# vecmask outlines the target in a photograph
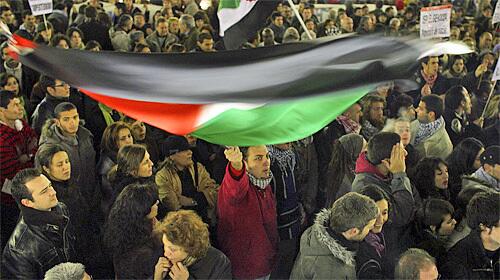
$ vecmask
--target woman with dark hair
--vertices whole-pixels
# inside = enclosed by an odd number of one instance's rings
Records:
[[[66,35],[60,34],[56,34],[51,38],[49,46],[65,49],[69,49],[70,47],[70,40]]]
[[[108,179],[108,174],[112,167],[116,165],[117,160],[117,156],[119,149],[127,145],[133,144],[134,140],[132,136],[131,129],[128,125],[123,122],[118,121],[113,123],[106,128],[103,133],[100,145],[100,158],[96,168],[101,178],[101,185],[102,201],[101,206],[103,213],[108,213],[112,203],[114,201],[113,194],[113,189]]]
[[[135,182],[125,187],[116,200],[112,207],[105,227],[104,238],[104,242],[110,251],[113,258],[116,279],[148,279],[152,278],[153,273],[156,261],[162,254],[161,245],[158,239],[154,237],[154,229],[158,222],[156,218],[159,200],[156,186],[153,184]]]
[[[58,200],[64,203],[68,208],[70,216],[70,226],[75,234],[76,238],[76,251],[79,262],[87,263],[91,255],[88,248],[92,248],[92,238],[94,230],[90,222],[90,210],[88,205],[80,191],[80,186],[75,186],[70,182],[71,176],[71,163],[67,152],[59,144],[42,145],[38,150],[35,157],[35,161],[36,165],[51,182],[52,186],[56,192]]]
[[[462,175],[470,175],[481,167],[480,158],[481,153],[484,151],[484,146],[481,141],[474,138],[466,138],[459,143],[453,150],[451,154],[447,157],[446,162],[448,163],[449,177],[449,188],[452,202],[455,206],[456,197],[462,188]]]
[[[417,242],[417,247],[426,251],[436,259],[438,268],[442,264],[446,255],[446,249],[445,245],[447,240],[454,230],[456,222],[453,217],[454,209],[452,205],[447,201],[440,199],[431,198],[426,200],[420,208],[416,211],[415,223]]]
[[[231,264],[227,256],[223,253],[210,245],[208,226],[202,220],[193,210],[180,210],[175,212],[170,212],[158,228],[158,232],[161,236],[163,244],[164,252],[163,256],[159,258],[155,267],[154,280],[171,279],[232,279]]]
[[[385,247],[386,247],[383,231],[384,224],[388,221],[389,213],[389,200],[384,193],[377,185],[369,185],[362,189],[360,193],[369,197],[376,203],[379,209],[379,214],[376,219],[374,227],[360,244],[356,256],[356,263],[357,279],[391,279],[393,272],[393,264],[386,257]]]
[[[84,37],[83,33],[79,28],[75,27],[71,27],[67,29],[66,35],[69,39],[70,37],[70,48],[75,49],[85,49],[85,45],[83,42]]]
[[[461,78],[465,77],[466,74],[467,76],[467,69],[465,65],[465,61],[463,57],[460,55],[456,55],[452,56],[448,64],[448,68],[443,72],[443,76],[447,78]]]
[[[343,136],[336,140],[333,146],[332,155],[328,168],[326,176],[327,180],[326,199],[326,205],[320,207],[330,208],[331,206],[338,198],[352,190],[351,186],[355,176],[354,171],[356,160],[366,145],[366,142],[361,135],[352,133]]]
[[[110,203],[111,206],[113,203],[125,187],[133,183],[150,183],[156,186],[154,182],[154,177],[152,177],[153,172],[152,168],[154,163],[150,159],[149,154],[144,146],[135,144],[125,145],[119,149],[116,159],[116,165],[108,172],[108,179],[111,184],[113,192]]]
[[[21,94],[21,90],[19,81],[14,75],[3,72],[5,73],[0,73],[0,89],[9,91],[14,92],[16,96],[20,99],[21,105],[22,105],[24,109],[24,113],[23,115],[25,120],[27,120],[27,113],[29,108],[26,106],[28,105],[25,101],[25,97]]]
[[[448,166],[445,161],[437,157],[427,157],[420,160],[417,165],[414,173],[411,177],[411,181],[418,191],[422,199],[433,198],[442,199],[448,201],[450,200],[450,193],[448,189],[448,181],[449,177],[448,172]]]

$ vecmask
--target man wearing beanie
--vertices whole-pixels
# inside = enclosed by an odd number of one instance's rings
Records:
[[[485,183],[488,187],[492,188],[497,191],[500,191],[500,146],[496,145],[488,147],[480,156],[481,167],[472,175],[476,178],[479,179]]]
[[[160,199],[167,208],[172,211],[176,211],[181,209],[194,210],[201,216],[204,222],[214,227],[216,222],[216,218],[215,211],[217,203],[217,196],[219,187],[216,182],[212,179],[204,166],[200,163],[193,161],[191,148],[185,137],[179,136],[170,136],[163,145],[162,149],[166,157],[165,161],[160,164],[160,170],[156,173],[155,180],[158,186]]]

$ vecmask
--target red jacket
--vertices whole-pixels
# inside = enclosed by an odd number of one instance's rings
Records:
[[[273,271],[277,260],[277,248],[279,239],[277,228],[277,219],[275,199],[269,184],[263,191],[251,185],[244,167],[241,171],[237,171],[228,164],[224,179],[218,193],[218,201],[217,208],[219,221],[218,228],[218,238],[221,249],[229,258],[231,262],[233,275],[239,279],[253,279],[268,275]]]
[[[18,131],[4,124],[0,124],[0,188],[2,187],[6,179],[11,180],[20,171],[26,168],[33,167],[33,159],[38,147],[38,137],[34,130],[24,121],[22,121],[23,125],[22,130]],[[11,205],[16,205],[11,195],[3,193],[1,193],[1,200],[2,204]],[[25,163],[21,163],[18,159],[22,154],[31,155],[31,160]]]

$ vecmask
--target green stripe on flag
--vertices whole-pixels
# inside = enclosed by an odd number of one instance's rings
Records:
[[[193,135],[209,142],[228,145],[248,146],[266,144],[277,144],[295,141],[304,138],[313,134],[325,126],[366,94],[374,86],[367,86],[301,100],[267,105],[250,110],[231,109],[210,120],[192,133]]]
[[[219,12],[222,9],[226,8],[233,9],[238,8],[240,5],[240,0],[220,0],[218,8]]]

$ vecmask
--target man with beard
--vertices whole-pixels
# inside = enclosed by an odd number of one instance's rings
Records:
[[[410,127],[411,133],[411,139],[410,143],[415,147],[421,157],[435,156],[444,159],[453,151],[453,145],[445,128],[445,122],[442,116],[444,109],[443,101],[439,96],[431,94],[422,98],[416,111],[417,113],[417,119],[412,122]]]
[[[278,238],[276,204],[270,183],[273,178],[270,167],[270,155],[265,145],[244,148],[232,147],[225,150],[225,155],[229,162],[223,182],[219,191],[217,210],[219,219],[218,230],[218,239],[221,250],[228,256],[231,261],[233,275],[238,279],[247,279],[268,278],[275,267],[277,259]]]
[[[367,141],[374,135],[382,130],[384,126],[385,122],[384,110],[386,104],[385,100],[381,97],[376,95],[368,95],[363,102],[363,119],[361,133]]]

